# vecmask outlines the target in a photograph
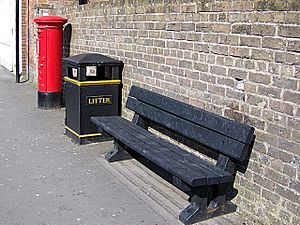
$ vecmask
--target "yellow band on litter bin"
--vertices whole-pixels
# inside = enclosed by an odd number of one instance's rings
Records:
[[[92,86],[109,85],[114,85],[121,84],[121,80],[109,80],[93,81],[78,81],[74,79],[72,79],[68,77],[64,77],[64,81],[69,82],[81,87],[84,86]]]
[[[72,133],[79,138],[80,138],[95,137],[103,135],[100,133],[86,134],[81,135],[74,131],[70,128],[66,126],[65,125],[65,129],[66,129]]]

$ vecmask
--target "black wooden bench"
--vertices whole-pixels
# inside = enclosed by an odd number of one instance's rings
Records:
[[[180,213],[179,218],[184,224],[190,224],[213,217],[235,211],[237,207],[229,201],[236,196],[237,190],[233,188],[234,179],[237,171],[245,172],[254,140],[254,128],[228,119],[147,90],[133,86],[129,94],[126,107],[135,112],[132,122],[120,117],[92,117],[91,120],[99,127],[99,131],[114,138],[114,149],[105,156],[109,162],[125,159],[127,153],[133,156],[167,180],[190,196],[190,204]],[[149,131],[149,127],[153,128],[158,131],[185,145],[203,153],[216,161],[216,162],[203,159]]]

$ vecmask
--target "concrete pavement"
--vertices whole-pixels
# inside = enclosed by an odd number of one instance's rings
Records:
[[[188,203],[185,195],[148,170],[143,167],[133,160],[109,164],[101,156],[112,148],[112,142],[79,146],[68,139],[64,134],[64,109],[44,111],[37,109],[36,98],[36,90],[29,84],[16,84],[14,76],[0,66],[0,225],[111,225],[169,225],[181,224],[177,219],[178,214]],[[236,213],[231,215],[210,220],[199,224],[220,224],[224,225],[245,223]]]

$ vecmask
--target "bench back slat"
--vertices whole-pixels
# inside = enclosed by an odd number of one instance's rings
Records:
[[[219,152],[237,160],[242,161],[244,160],[248,149],[253,137],[254,128],[222,117],[217,115],[195,107],[147,90],[133,86],[131,89],[126,105],[126,107],[132,110],[138,114],[144,117],[185,136]]]

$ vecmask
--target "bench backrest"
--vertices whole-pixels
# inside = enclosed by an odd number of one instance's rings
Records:
[[[227,156],[241,162],[244,161],[250,147],[254,133],[254,128],[249,126],[223,117],[201,109],[178,101],[154,92],[149,91],[135,86],[133,86],[130,91],[126,106],[137,114],[170,130],[186,137],[211,149]]]

